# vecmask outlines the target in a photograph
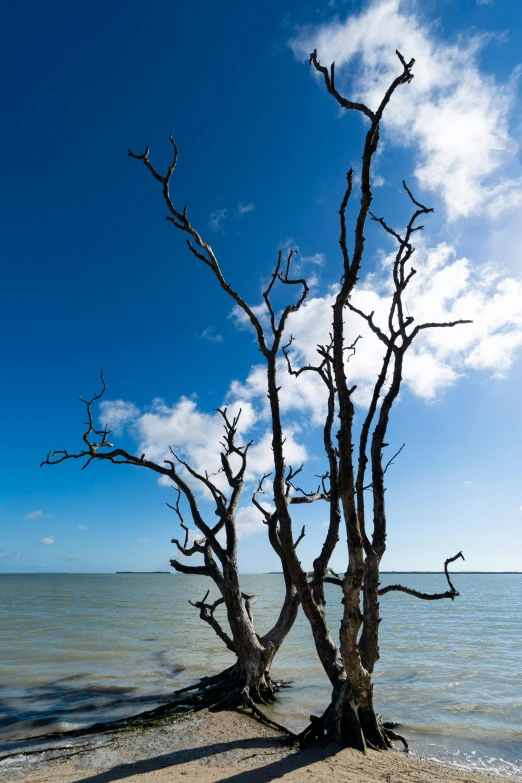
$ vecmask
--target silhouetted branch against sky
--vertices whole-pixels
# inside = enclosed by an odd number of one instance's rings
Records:
[[[76,8],[42,34],[39,22],[14,4],[7,10],[5,117],[4,213],[8,277],[3,312],[9,327],[5,364],[7,376],[5,437],[14,449],[3,465],[5,487],[0,502],[9,529],[0,551],[0,568],[35,570],[45,549],[47,570],[74,556],[77,570],[156,570],[169,562],[157,559],[176,516],[163,505],[173,492],[162,485],[149,488],[120,472],[117,486],[101,481],[102,467],[66,468],[69,491],[65,497],[59,472],[35,468],[49,447],[68,448],[91,424],[99,452],[118,442],[129,455],[162,464],[172,449],[200,475],[221,469],[222,404],[233,417],[242,409],[237,436],[244,444],[252,439],[245,478],[250,487],[236,513],[243,570],[278,570],[265,541],[263,515],[249,503],[250,490],[272,466],[265,373],[248,314],[219,295],[211,271],[180,241],[183,234],[200,254],[207,253],[194,235],[163,223],[162,186],[125,155],[129,146],[139,158],[150,143],[149,159],[159,177],[169,177],[173,209],[167,216],[181,225],[187,218],[217,255],[223,279],[244,297],[254,319],[267,328],[271,319],[263,298],[279,252],[300,251],[292,260],[295,278],[308,278],[308,297],[288,319],[284,339],[291,367],[316,366],[318,345],[329,346],[332,305],[339,286],[338,212],[350,167],[358,181],[361,141],[385,88],[398,71],[397,50],[415,60],[414,79],[394,94],[381,128],[381,148],[374,161],[373,221],[366,226],[367,254],[346,315],[346,334],[361,337],[346,369],[359,422],[369,403],[386,348],[360,312],[382,331],[387,328],[397,240],[385,227],[402,236],[412,205],[402,181],[418,201],[436,210],[420,219],[407,269],[415,271],[403,295],[404,315],[413,325],[471,320],[455,329],[422,329],[404,358],[403,383],[391,430],[389,454],[408,444],[388,473],[390,511],[399,520],[383,568],[438,568],[447,556],[445,532],[454,530],[469,567],[517,568],[514,553],[522,548],[519,444],[522,425],[513,415],[521,381],[522,309],[522,167],[519,154],[521,7],[510,2],[441,4],[431,10],[405,0],[373,0],[313,8],[291,0],[284,6],[271,0],[262,9],[234,2],[226,14],[211,7],[203,20],[196,9],[154,4],[146,18],[133,0],[125,17],[108,7],[102,30],[92,7]],[[287,464],[305,465],[299,486],[311,493],[324,471],[322,431],[329,395],[318,372],[290,375],[283,355],[278,361]],[[303,561],[312,560],[327,513],[303,504],[295,531],[307,528],[298,550]],[[128,544],[95,549],[88,542],[105,534],[123,494]],[[324,74],[306,64],[314,50],[339,94],[368,107],[370,114],[351,115],[325,91]],[[514,547],[487,552],[480,535],[492,513]],[[108,388],[91,423],[78,394],[88,396],[103,365]],[[275,320],[291,296],[298,300],[302,287],[282,284],[272,299]],[[236,67],[210,69],[191,54],[200,46],[204,37],[208,62],[221,62],[225,50]],[[156,29],[172,30],[172,46],[157,50]],[[212,500],[210,489],[196,481],[194,491],[203,508]],[[354,191],[346,215],[348,245],[353,237]],[[31,157],[35,128],[47,154]],[[194,95],[206,95],[205,119],[194,109]],[[93,492],[85,496],[86,480],[100,486],[102,511]],[[472,542],[463,538],[470,513],[477,533]],[[405,534],[422,529],[429,541],[407,540]],[[227,488],[223,470],[213,478],[221,492]],[[37,182],[30,200],[20,182]],[[241,100],[248,84],[256,100]],[[189,523],[189,548],[197,536]],[[271,497],[261,499],[271,514]],[[335,553],[334,568],[345,565]]]

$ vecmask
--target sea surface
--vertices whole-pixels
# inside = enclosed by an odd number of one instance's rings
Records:
[[[169,574],[67,575],[0,575],[0,749],[34,736],[134,714],[164,703],[172,691],[232,664],[233,658],[187,600],[201,600],[208,586],[205,578]],[[462,595],[454,601],[425,602],[403,594],[388,594],[382,598],[381,655],[375,677],[375,700],[383,719],[399,722],[414,754],[461,767],[498,773],[522,780],[522,574],[455,574],[453,582]],[[294,682],[292,687],[282,691],[277,706],[270,710],[274,718],[297,730],[305,726],[310,714],[320,714],[328,702],[330,689],[314,650],[306,619],[301,614],[274,663],[273,676]],[[283,589],[282,575],[243,575],[243,588],[259,597],[253,611],[257,629],[263,633],[276,618]],[[382,584],[400,582],[426,592],[446,590],[443,574],[382,575]],[[339,588],[329,585],[328,604],[334,636],[341,610]]]

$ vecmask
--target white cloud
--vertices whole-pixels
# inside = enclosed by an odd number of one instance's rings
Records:
[[[159,399],[154,400],[150,410],[137,413],[132,423],[132,432],[138,442],[136,452],[160,464],[166,459],[174,460],[169,447],[199,474],[212,473],[212,480],[226,493],[231,491],[221,470],[221,442],[223,438],[223,420],[219,412],[208,413],[199,409],[196,400],[183,397],[171,406]],[[273,458],[271,444],[271,432],[264,429],[264,422],[257,409],[247,397],[230,392],[226,402],[228,418],[233,418],[242,409],[238,424],[236,441],[240,446],[253,439],[253,445],[249,448],[246,481],[253,481],[273,469]],[[297,441],[297,430],[295,426],[286,426],[285,431],[285,456],[287,463],[295,466],[305,462],[308,456],[305,447]],[[189,476],[183,466],[178,464],[177,469],[194,488],[205,497],[211,497],[202,483]],[[261,394],[261,386],[254,394],[250,388],[245,390],[253,398]],[[232,468],[240,467],[236,456],[231,458]],[[171,483],[166,477],[161,477],[160,483],[167,485]],[[262,396],[266,397],[266,381]]]
[[[215,332],[213,327],[211,326],[204,329],[200,334],[195,336],[199,339],[204,339],[211,342],[217,343],[221,343],[224,339],[222,335]]]
[[[108,424],[111,431],[115,434],[121,434],[125,426],[137,416],[138,410],[134,404],[121,400],[105,400],[100,403],[100,414],[99,418],[103,425]]]
[[[54,544],[56,539],[55,536],[49,536],[44,538],[43,538],[37,542],[38,544],[45,545],[50,545]]]
[[[222,225],[221,225],[226,218],[227,214],[227,209],[217,209],[212,212],[210,216],[209,222],[210,226],[214,231],[219,232],[223,232]]]
[[[15,551],[7,549],[0,549],[0,560],[4,559],[13,560],[19,560],[23,557],[22,553]]]
[[[318,266],[323,266],[326,260],[325,254],[319,252],[309,256],[301,256],[300,259],[302,263],[309,263],[314,264]]]
[[[85,530],[86,528],[87,527],[82,524],[79,524],[77,527],[78,530]]]
[[[304,59],[317,47],[319,60],[326,66],[335,61],[338,88],[375,109],[400,66],[394,51],[398,48],[407,59],[416,58],[413,83],[398,89],[385,112],[385,127],[392,142],[416,148],[415,175],[421,187],[438,193],[443,199],[450,218],[487,212],[493,216],[522,204],[522,168],[517,159],[518,145],[508,129],[518,71],[506,84],[479,70],[478,54],[489,38],[477,36],[451,44],[441,39],[436,29],[422,22],[420,16],[406,9],[403,0],[376,0],[358,14],[350,14],[344,22],[337,17],[326,24],[301,28],[290,43],[297,58]],[[353,81],[347,79],[348,67]]]
[[[255,204],[251,202],[247,204],[242,204],[244,203],[239,202],[237,206],[237,212],[238,218],[242,217],[243,215],[251,212],[255,210]]]
[[[266,533],[267,527],[263,521],[264,518],[260,511],[253,505],[240,507],[237,512],[237,532],[239,540],[244,539],[259,533]],[[264,509],[270,512],[275,508],[268,503],[263,501],[260,504]]]
[[[508,372],[522,343],[522,281],[507,277],[490,265],[475,265],[467,258],[458,256],[454,248],[445,243],[429,248],[420,242],[415,255],[416,274],[409,285],[405,302],[408,314],[414,317],[416,323],[472,319],[473,323],[449,329],[427,330],[421,333],[405,357],[404,388],[427,401],[437,398],[463,375],[481,370],[500,378]],[[196,400],[183,397],[171,405],[158,398],[147,411],[140,411],[126,404],[133,413],[132,431],[138,443],[137,452],[158,463],[172,458],[169,446],[199,473],[217,474],[212,478],[224,491],[228,491],[220,460],[220,442],[223,436],[223,422],[219,413],[201,411]],[[238,443],[255,440],[249,452],[247,480],[252,481],[273,468],[265,364],[252,367],[246,379],[232,381],[226,399],[230,418],[243,409],[238,428]],[[278,364],[281,408],[285,421],[285,457],[287,463],[296,467],[307,460],[308,455],[298,436],[301,429],[323,424],[326,404],[326,390],[317,373],[304,373],[297,379],[287,373],[285,360],[280,359]],[[290,355],[295,366],[317,363],[316,345],[327,343],[336,288],[332,287],[324,296],[311,297],[302,308],[289,319],[287,331],[295,336]],[[346,311],[347,339],[362,338],[348,364],[349,381],[358,385],[353,399],[358,406],[367,404],[382,362],[384,348],[359,316]],[[374,313],[375,322],[385,328],[392,290],[389,277],[391,256],[383,256],[378,270],[359,283],[351,299],[357,308]],[[260,528],[261,521],[250,511],[242,510],[243,536]],[[201,483],[189,480],[199,493],[203,491]],[[108,402],[106,411],[123,409]]]
[[[43,510],[39,509],[28,513],[25,517],[25,519],[30,520],[36,519],[50,518],[53,516],[50,514],[44,514]]]
[[[142,415],[135,425],[141,437],[140,450],[150,459],[161,462],[164,458],[173,459],[169,451],[169,445],[200,474],[213,473],[213,481],[224,490],[229,490],[224,476],[221,472],[220,445],[223,435],[223,419],[218,412],[210,414],[199,410],[195,401],[183,397],[171,408],[161,401],[156,401],[151,411]],[[251,439],[255,441],[249,451],[246,478],[252,480],[271,470],[273,465],[271,446],[271,433],[267,431],[254,439],[251,432],[259,417],[250,401],[234,397],[227,403],[229,417],[236,415],[241,407],[242,412],[238,424],[236,441],[241,445]],[[288,427],[285,431],[285,455],[288,463],[295,464],[304,462],[307,456],[305,448],[296,441],[294,429]],[[198,482],[197,487],[201,492],[202,486]]]
[[[405,301],[408,313],[415,318],[415,324],[471,319],[473,323],[447,329],[427,330],[421,333],[406,355],[404,370],[404,385],[421,398],[432,400],[454,384],[460,376],[472,370],[484,371],[501,378],[510,368],[522,343],[522,280],[504,276],[489,265],[474,265],[465,257],[459,258],[452,246],[442,243],[433,248],[418,247],[415,256],[416,275],[410,283]],[[333,289],[323,297],[313,297],[288,321],[288,330],[295,338],[291,353],[293,365],[317,364],[316,346],[327,342],[335,293]],[[346,318],[348,340],[363,336],[348,366],[349,381],[358,385],[353,399],[358,404],[366,405],[381,364],[384,348],[359,316],[348,311]],[[324,385],[316,373],[305,373],[296,379],[286,374],[285,362],[279,364],[281,388],[281,408],[284,413],[299,412],[318,425],[323,421],[326,402]],[[391,290],[389,275],[390,257],[384,257],[379,272],[369,276],[359,284],[352,297],[355,306],[368,313],[374,311],[374,321],[386,329]],[[268,415],[264,365],[255,365],[244,382],[234,381],[229,389],[231,397],[238,396],[261,406],[261,415]]]
[[[249,328],[251,325],[250,319],[238,305],[235,305],[230,312],[229,317],[237,328]],[[266,319],[267,314],[264,302],[262,304],[256,305],[250,308],[255,316],[263,323]]]
[[[219,455],[219,444],[223,436],[223,420],[219,412],[207,413],[199,410],[195,400],[183,397],[171,407],[159,399],[154,401],[150,411],[144,413],[134,422],[139,439],[141,451],[150,459],[160,461],[165,458],[171,458],[169,451],[170,446],[182,456],[190,458],[191,464],[198,472],[216,472],[221,466]],[[248,402],[235,401],[229,408],[229,415],[233,416],[242,410],[238,426],[238,439],[242,438],[244,434],[255,422],[256,415],[252,405]]]
[[[148,542],[148,539],[146,538],[138,538],[137,541],[139,543],[144,543]]]
[[[139,551],[138,548],[132,548],[131,552],[132,551],[135,552]]]

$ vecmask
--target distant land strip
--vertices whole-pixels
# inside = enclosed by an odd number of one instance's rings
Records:
[[[459,571],[455,570],[450,573],[455,574],[501,574],[514,574],[521,575],[522,571]],[[444,573],[444,570],[436,571],[411,571],[397,570],[395,571],[381,571],[380,575],[390,574],[388,575],[397,574],[439,574]],[[265,575],[270,575],[283,574],[283,572],[266,572]]]

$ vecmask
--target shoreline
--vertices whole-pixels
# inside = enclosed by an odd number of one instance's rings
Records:
[[[217,713],[201,713],[185,717],[167,718],[147,727],[135,726],[125,727],[111,733],[102,732],[74,740],[58,736],[9,756],[6,752],[0,759],[0,780],[37,783],[115,783],[124,779],[144,783],[171,783],[175,781],[206,783],[266,783],[282,780],[286,783],[329,783],[333,777],[346,783],[462,783],[491,783],[514,778],[489,775],[421,759],[398,752],[369,751],[366,756],[351,749],[335,750],[330,747],[316,747],[298,751],[283,735],[243,713],[224,711]]]

